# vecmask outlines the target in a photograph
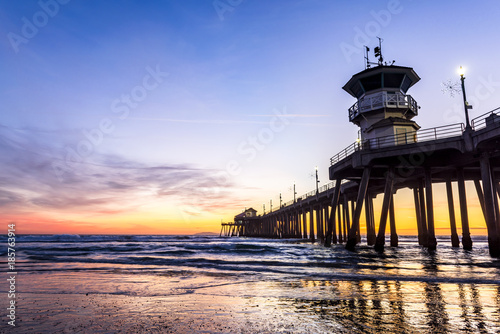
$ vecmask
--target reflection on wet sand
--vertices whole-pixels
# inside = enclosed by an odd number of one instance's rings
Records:
[[[340,325],[341,331],[345,330],[354,333],[376,332],[397,333],[450,333],[467,332],[488,333],[500,331],[499,305],[500,295],[500,287],[484,284],[464,284],[433,282],[363,281],[325,281],[303,280],[294,288],[312,290],[316,290],[315,299],[297,298],[286,301],[294,306],[299,314],[307,314],[315,316],[322,320]]]

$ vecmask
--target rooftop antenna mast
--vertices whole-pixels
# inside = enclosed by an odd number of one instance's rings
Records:
[[[382,47],[381,45],[383,40],[379,37],[377,37],[379,41],[379,46],[374,48],[374,53],[375,57],[378,57],[378,65],[381,66],[383,65]]]
[[[365,56],[364,58],[366,62],[365,65],[365,69],[367,69],[371,67],[371,65],[369,59],[369,54],[370,48],[368,46],[364,46],[365,48]]]

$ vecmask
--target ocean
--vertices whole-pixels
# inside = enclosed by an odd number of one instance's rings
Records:
[[[17,318],[20,324],[27,324],[36,332],[37,321],[23,318],[22,302],[29,300],[30,295],[126,296],[160,298],[176,295],[180,301],[186,296],[221,300],[237,296],[242,298],[242,310],[231,310],[241,318],[233,321],[240,327],[231,327],[232,317],[224,320],[228,328],[215,327],[199,333],[244,332],[243,319],[258,332],[309,333],[337,332],[348,333],[500,333],[500,260],[489,257],[486,237],[475,237],[472,251],[451,247],[449,237],[438,237],[438,248],[434,253],[419,246],[415,236],[399,236],[399,247],[390,248],[388,239],[384,253],[379,253],[362,241],[355,252],[346,251],[342,245],[334,245],[330,248],[304,240],[290,239],[275,240],[267,239],[208,236],[116,235],[22,235],[16,239],[16,266],[20,309]],[[215,314],[204,313],[204,321],[214,321]],[[243,312],[256,303],[260,306],[250,312]],[[5,246],[2,254],[5,269],[7,255]],[[281,324],[271,322],[273,315],[281,319]],[[271,321],[266,327],[257,322]],[[7,244],[6,236],[2,236],[0,242]],[[52,319],[44,319],[46,326]],[[8,288],[0,284],[4,291]]]

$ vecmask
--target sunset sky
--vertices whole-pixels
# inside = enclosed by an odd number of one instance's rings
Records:
[[[329,158],[357,139],[357,127],[348,122],[347,109],[356,101],[340,88],[356,73],[364,69],[363,45],[375,47],[382,36],[384,58],[398,65],[413,67],[422,80],[408,91],[422,107],[416,120],[422,129],[464,121],[461,93],[453,97],[442,91],[442,82],[458,81],[458,66],[465,66],[468,100],[472,104],[471,119],[500,106],[500,30],[498,1],[423,1],[233,0],[123,1],[43,0],[39,1],[1,1],[0,25],[3,36],[0,46],[2,112],[0,116],[0,188],[1,222],[15,221],[20,233],[110,233],[171,234],[219,231],[221,219],[227,222],[247,206],[262,212],[262,204],[278,206],[280,192],[284,202],[291,200],[294,181],[299,196],[315,188],[314,169],[318,165],[321,184],[328,183]],[[413,200],[409,191],[400,191],[396,197],[398,227],[409,232],[414,226]],[[436,186],[437,232],[447,224],[447,208],[441,186]],[[467,186],[473,227],[484,228],[473,187]]]

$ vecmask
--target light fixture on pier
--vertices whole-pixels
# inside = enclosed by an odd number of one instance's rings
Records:
[[[294,200],[293,202],[296,203],[296,193],[297,195],[296,190],[296,185],[294,180],[293,188],[293,192]]]
[[[465,72],[465,70],[461,65],[458,71],[461,78],[461,84],[463,96],[464,106],[466,121],[466,130],[471,129],[469,118],[468,109],[472,109],[472,106],[468,104],[466,97],[465,86],[464,82],[465,78],[464,76]]]
[[[318,168],[316,165],[315,169],[316,181],[316,194],[320,193],[319,192],[319,184],[320,180],[319,182],[318,172]]]

